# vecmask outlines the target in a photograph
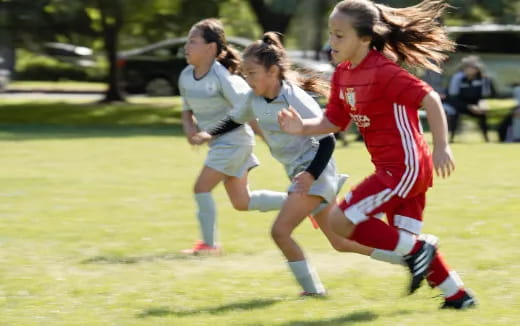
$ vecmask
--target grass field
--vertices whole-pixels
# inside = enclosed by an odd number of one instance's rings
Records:
[[[275,213],[234,212],[221,186],[214,192],[218,205],[220,236],[226,254],[220,257],[184,257],[179,252],[199,237],[191,188],[205,156],[205,148],[193,149],[183,139],[179,126],[178,99],[173,99],[174,111],[167,109],[165,100],[149,104],[138,100],[131,105],[103,106],[72,103],[24,103],[25,113],[14,103],[0,102],[0,201],[0,326],[53,325],[266,325],[285,326],[306,325],[520,325],[520,267],[518,247],[520,243],[520,144],[482,144],[478,135],[469,130],[453,147],[457,163],[456,173],[448,180],[438,180],[429,194],[424,231],[438,235],[446,258],[478,296],[481,306],[476,310],[461,312],[437,310],[441,300],[437,291],[424,287],[411,297],[404,296],[408,273],[402,268],[381,263],[357,255],[336,253],[329,246],[323,236],[306,221],[297,229],[296,237],[317,269],[330,294],[326,299],[298,298],[299,289],[269,235],[269,228]],[[260,143],[255,150],[263,164],[250,175],[251,188],[284,190],[287,184],[282,167],[271,158],[265,145]],[[372,171],[372,167],[362,143],[354,143],[335,152],[341,171],[352,175],[342,193]]]
[[[12,81],[8,86],[8,91],[26,91],[35,90],[42,91],[40,90],[51,91],[97,91],[104,91],[108,86],[104,83],[83,82],[67,81],[59,81],[55,82],[43,81]]]

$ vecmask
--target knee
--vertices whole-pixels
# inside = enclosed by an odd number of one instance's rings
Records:
[[[350,250],[342,244],[338,242],[334,242],[333,241],[332,246],[336,251],[341,252],[349,252],[352,250]]]
[[[198,183],[196,183],[193,188],[193,191],[195,194],[200,193],[206,192],[205,190],[204,192],[204,187]]]
[[[348,239],[340,238],[338,237],[331,241],[330,240],[331,245],[336,251],[341,252],[355,252],[353,247],[352,245],[352,241]]]
[[[201,193],[211,192],[211,189],[202,183],[200,182],[196,182],[193,188],[194,194]]]
[[[236,210],[241,211],[248,211],[249,209],[249,205],[248,201],[244,200],[231,200],[233,208]]]
[[[273,225],[273,227],[271,229],[271,236],[274,241],[278,243],[281,242],[282,242],[290,237],[291,232],[282,226],[278,225]]]

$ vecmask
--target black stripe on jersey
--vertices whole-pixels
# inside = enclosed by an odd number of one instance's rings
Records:
[[[213,128],[207,131],[210,135],[215,136],[224,134],[233,130],[243,125],[232,120],[231,117],[227,117],[217,122],[217,123]]]

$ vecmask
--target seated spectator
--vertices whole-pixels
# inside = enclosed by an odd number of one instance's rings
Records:
[[[517,104],[505,118],[501,122],[498,127],[498,135],[501,142],[520,142],[520,86],[516,86],[513,90],[513,96],[517,103]]]
[[[450,142],[454,142],[454,138],[460,123],[460,116],[463,114],[477,118],[481,130],[486,143],[488,140],[487,108],[483,99],[495,96],[495,91],[493,83],[491,79],[484,74],[484,66],[480,59],[476,56],[469,56],[462,59],[459,71],[452,76],[448,87],[447,102],[454,109],[453,114],[448,115],[448,121],[450,132]]]
[[[422,77],[422,79],[430,85],[439,95],[441,99],[443,107],[447,116],[455,114],[455,110],[450,104],[446,102],[447,98],[447,89],[443,85],[443,77],[441,73],[431,70],[426,70]]]

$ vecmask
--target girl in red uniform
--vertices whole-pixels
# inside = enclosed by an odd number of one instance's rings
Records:
[[[413,293],[426,277],[431,287],[438,287],[443,293],[445,300],[442,308],[464,309],[475,305],[476,301],[471,293],[466,290],[457,274],[449,269],[436,248],[436,244],[417,237],[421,230],[426,191],[432,184],[433,170],[442,177],[448,177],[454,168],[453,156],[447,140],[447,123],[438,94],[428,85],[407,72],[395,62],[424,67],[439,71],[438,65],[445,57],[444,52],[453,50],[454,45],[448,38],[437,20],[447,6],[443,0],[423,1],[416,6],[399,9],[376,4],[368,0],[346,0],[337,4],[329,18],[329,28],[331,52],[335,62],[339,63],[332,78],[331,96],[324,117],[304,120],[291,108],[280,113],[279,120],[282,129],[292,134],[314,134],[334,132],[345,129],[351,122],[355,123],[363,136],[376,171],[355,187],[331,213],[330,218],[333,228],[337,233],[370,247],[394,253],[403,257],[412,275],[409,292]],[[418,110],[421,106],[425,109],[433,137],[433,153],[431,154],[423,137],[418,117]],[[387,217],[388,225],[379,219],[384,213]]]

